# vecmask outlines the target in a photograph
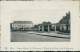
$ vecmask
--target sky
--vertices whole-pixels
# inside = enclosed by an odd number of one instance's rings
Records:
[[[34,25],[35,24],[39,24],[45,21],[46,22],[57,23],[61,20],[59,19],[63,19],[61,18],[66,15],[67,12],[68,14],[69,10],[65,10],[55,9],[19,9],[17,10],[12,10],[10,16],[11,14],[11,18],[10,22],[12,23],[14,21],[32,21]]]

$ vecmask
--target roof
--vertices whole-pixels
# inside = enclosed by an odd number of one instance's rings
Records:
[[[12,23],[20,23],[23,24],[21,23],[28,24],[33,24],[32,21],[15,21]]]

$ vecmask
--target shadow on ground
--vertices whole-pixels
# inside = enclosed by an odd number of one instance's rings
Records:
[[[54,36],[48,35],[36,34],[37,35],[46,36],[51,37],[62,38],[66,39],[70,39],[71,38],[65,37]]]

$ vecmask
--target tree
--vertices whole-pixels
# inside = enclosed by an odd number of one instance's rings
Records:
[[[46,24],[45,20],[42,24]]]
[[[51,24],[51,22],[47,22],[47,24]]]

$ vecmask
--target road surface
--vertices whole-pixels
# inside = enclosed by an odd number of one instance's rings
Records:
[[[16,32],[11,32],[11,42],[69,42],[71,40],[69,39],[56,37],[47,36],[39,35],[35,34],[35,32],[33,33],[29,33],[25,31],[14,31]]]

